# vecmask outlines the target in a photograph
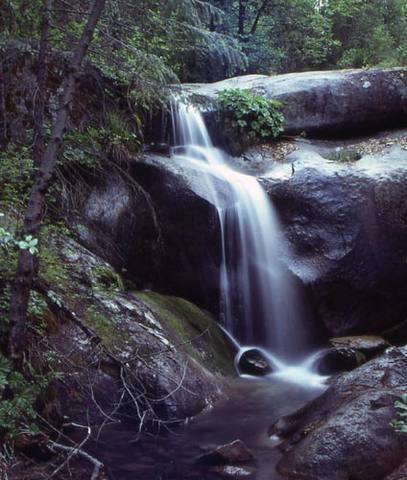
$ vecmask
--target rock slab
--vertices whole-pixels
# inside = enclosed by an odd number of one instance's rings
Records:
[[[407,68],[384,69],[374,68],[366,70],[313,71],[272,76],[252,75],[233,78],[211,84],[195,84],[185,85],[184,89],[196,103],[201,104],[207,113],[217,111],[216,101],[217,95],[225,89],[236,88],[250,89],[267,98],[274,98],[284,103],[283,111],[286,119],[285,133],[289,135],[305,134],[311,136],[334,135],[372,130],[381,130],[394,126],[407,125]],[[219,124],[213,128],[214,134],[219,128]]]

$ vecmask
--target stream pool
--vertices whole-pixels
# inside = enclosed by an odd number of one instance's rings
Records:
[[[272,439],[268,437],[267,430],[277,419],[293,412],[323,392],[323,387],[307,387],[270,376],[262,379],[250,378],[237,378],[230,387],[228,398],[219,402],[211,409],[201,414],[173,432],[152,436],[145,434],[137,438],[137,432],[122,425],[112,425],[105,428],[98,449],[98,456],[106,465],[110,480],[214,480],[228,478],[244,478],[256,480],[277,480],[281,478],[275,470],[275,466],[280,456],[279,451]],[[200,464],[196,459],[205,452],[240,438],[255,456],[255,461],[247,465],[246,475],[226,477]]]

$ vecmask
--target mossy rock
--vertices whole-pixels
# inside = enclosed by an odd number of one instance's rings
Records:
[[[234,354],[232,346],[224,333],[214,320],[205,312],[187,300],[177,297],[164,295],[154,292],[136,292],[137,298],[150,307],[153,312],[160,318],[162,325],[177,346],[182,349],[211,371],[226,375],[234,375],[235,371],[233,362]]]

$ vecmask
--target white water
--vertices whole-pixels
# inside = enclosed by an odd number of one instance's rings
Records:
[[[202,181],[212,202],[217,208],[221,229],[222,255],[221,276],[220,280],[222,300],[221,309],[224,327],[243,344],[262,344],[265,353],[278,372],[286,372],[288,376],[306,383],[316,380],[310,370],[312,362],[304,360],[308,350],[302,315],[302,305],[299,299],[294,277],[282,259],[288,255],[288,247],[281,229],[275,209],[256,178],[233,170],[229,165],[227,155],[214,147],[200,112],[192,106],[178,102],[173,108],[172,114],[173,134],[175,146],[172,151],[173,160],[187,162],[202,171]],[[226,181],[232,193],[232,206],[224,207],[216,187],[216,178]]]

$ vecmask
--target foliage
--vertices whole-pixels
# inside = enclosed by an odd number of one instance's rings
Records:
[[[28,197],[28,193],[31,186],[31,174],[33,165],[32,160],[31,148],[28,146],[11,144],[8,148],[0,151],[0,203],[8,205],[23,205],[26,201]]]
[[[395,402],[395,407],[398,412],[398,418],[392,421],[392,425],[397,432],[407,433],[407,393],[402,395],[400,399]]]
[[[332,20],[332,34],[339,44],[332,58],[332,63],[342,68],[351,67],[368,67],[376,65],[390,66],[406,64],[407,34],[407,3],[403,0],[391,0],[387,1],[379,0],[330,0],[323,9],[323,14]]]
[[[220,28],[222,32],[234,36],[239,42],[249,61],[248,72],[254,73],[287,72],[303,70],[352,67],[406,65],[407,59],[407,3],[403,0],[288,0],[281,2],[270,0],[212,0],[213,4],[223,9],[225,13],[224,20]]]
[[[276,138],[283,132],[284,116],[281,111],[282,103],[275,100],[269,100],[248,90],[240,89],[226,89],[220,93],[218,98],[219,106],[219,112],[227,130],[235,131],[235,136],[241,139],[241,143],[252,144],[264,140],[268,140]]]
[[[21,250],[28,250],[32,255],[36,255],[38,252],[38,239],[34,238],[30,235],[26,235],[23,239],[20,240],[16,239],[14,235],[8,231],[4,227],[0,227],[0,247],[8,249],[11,247],[17,247]],[[0,213],[0,218],[5,216],[3,213]]]
[[[0,354],[0,437],[7,435],[12,438],[23,432],[27,434],[37,434],[38,430],[34,422],[36,418],[35,403],[39,394],[48,384],[49,380],[46,376],[38,375],[33,375],[31,380],[27,380],[22,373],[14,370],[11,364],[5,357]]]
[[[101,265],[93,268],[92,273],[95,279],[96,287],[102,290],[106,293],[114,293],[124,289],[124,284],[120,274],[114,271],[110,266],[106,265],[106,266]]]

